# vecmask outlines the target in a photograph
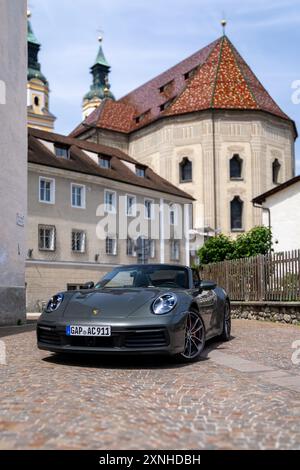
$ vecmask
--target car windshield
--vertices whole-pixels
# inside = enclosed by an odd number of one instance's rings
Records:
[[[143,266],[123,267],[116,269],[106,275],[96,286],[96,288],[145,288],[149,287],[172,288],[182,288],[187,289],[189,285],[189,277],[188,269],[183,267],[159,266]]]

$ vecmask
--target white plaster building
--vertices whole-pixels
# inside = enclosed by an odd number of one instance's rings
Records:
[[[123,152],[117,149],[36,129],[28,129],[28,215],[26,271],[27,297],[27,309],[31,312],[40,311],[43,304],[56,292],[78,288],[88,281],[97,281],[115,267],[123,264],[150,263],[189,264],[190,260],[189,240],[186,236],[190,228],[190,217],[192,197],[163,179],[149,168],[140,164]],[[144,241],[144,250],[141,244],[141,236]]]
[[[300,249],[300,176],[296,176],[280,185],[257,197],[253,201],[254,205],[261,207],[263,215],[263,222],[265,226],[270,226],[272,230],[274,243],[273,247],[276,252],[290,251]]]

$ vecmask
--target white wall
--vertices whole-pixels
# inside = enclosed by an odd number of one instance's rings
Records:
[[[0,324],[12,324],[25,318],[25,276],[24,272],[25,248],[25,230],[27,198],[26,178],[27,168],[26,89],[27,74],[26,5],[26,0],[0,0],[0,78],[2,95],[0,99],[0,210],[1,223],[0,228]]]
[[[278,241],[278,243],[274,243],[274,250],[278,252],[300,249],[300,181],[272,196],[271,196],[264,202],[263,207],[270,209],[271,217],[271,223],[274,241]],[[264,209],[263,220],[265,225],[268,226],[269,222],[268,217],[268,212]]]

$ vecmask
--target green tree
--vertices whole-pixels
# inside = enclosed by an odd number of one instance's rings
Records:
[[[199,258],[200,264],[208,264],[214,262],[218,262],[223,261],[226,259],[230,259],[233,254],[234,250],[234,242],[228,237],[222,234],[208,239],[202,247],[198,250],[197,254]]]
[[[234,246],[233,259],[237,259],[267,254],[272,248],[272,234],[271,229],[265,227],[255,227],[248,232],[237,237]]]
[[[236,239],[232,239],[222,234],[208,239],[201,249],[199,249],[197,253],[200,264],[206,264],[223,261],[227,259],[237,259],[255,256],[261,254],[267,254],[272,248],[272,234],[270,229],[266,227],[255,227],[248,232],[237,237]]]

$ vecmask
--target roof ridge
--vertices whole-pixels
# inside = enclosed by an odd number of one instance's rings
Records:
[[[202,69],[209,60],[216,47],[219,45],[219,41],[223,39],[220,38],[219,39],[215,41],[215,45],[213,46],[206,59],[202,64],[197,67],[199,68],[198,73]],[[188,83],[175,97],[171,105],[171,108],[182,95],[193,81],[193,80],[196,76],[196,75],[190,78]],[[163,116],[168,114],[169,109],[167,108],[164,112],[160,114],[161,115],[157,117],[159,118]]]
[[[243,77],[256,104],[258,109],[261,110],[261,107],[257,100],[257,99],[248,80],[245,75],[240,66],[237,59],[238,57],[243,61],[245,65],[253,76],[254,78],[262,88],[263,90],[268,96],[283,115],[289,120],[291,120],[291,119],[281,108],[273,98],[252,69],[241,55],[232,42],[227,38],[228,41],[233,53],[234,59]]]
[[[234,46],[228,37],[227,40],[231,49],[233,53],[235,63],[239,70],[242,76],[245,81],[253,99],[256,104],[256,105],[259,110],[259,105],[257,101],[256,97],[249,82],[246,77],[237,60],[236,53],[234,52],[237,52]],[[256,76],[254,77],[258,80]]]
[[[218,76],[219,71],[222,57],[223,46],[224,44],[225,34],[222,38],[221,45],[219,53],[218,65],[217,65],[215,77],[214,84],[212,92],[212,95],[210,103],[210,107],[213,108],[214,108],[214,101],[216,88]]]

